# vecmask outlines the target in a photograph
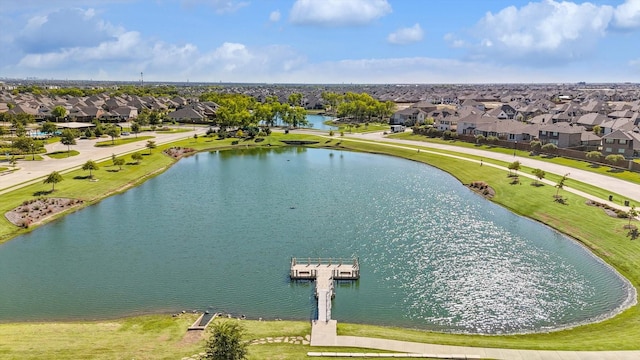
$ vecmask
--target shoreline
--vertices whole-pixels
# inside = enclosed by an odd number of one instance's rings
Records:
[[[504,207],[520,216],[524,216],[534,221],[540,222],[553,229],[566,235],[588,250],[590,254],[611,268],[629,285],[629,290],[634,294],[627,294],[636,301],[631,301],[627,307],[620,308],[609,316],[584,324],[577,324],[562,328],[550,330],[544,330],[533,332],[522,333],[486,335],[480,334],[452,333],[446,332],[441,334],[456,336],[456,335],[473,337],[474,336],[505,337],[521,335],[533,335],[557,333],[581,327],[604,322],[613,319],[633,307],[637,304],[637,290],[632,281],[614,266],[606,261],[595,253],[593,248],[579,239],[537,219],[534,219],[514,211],[515,210],[498,202],[493,202]],[[125,191],[144,182],[149,179],[162,173],[172,166],[177,161],[173,161],[167,165],[148,173],[137,181],[125,183],[115,191],[104,194],[99,198],[87,202],[73,211],[66,212],[59,214],[40,225],[42,225],[54,221],[68,214],[97,203],[111,196]],[[379,148],[380,152],[370,152],[379,154],[382,153],[391,156],[398,156],[408,160],[415,160],[437,168],[442,171],[450,172],[428,162],[413,159],[407,156],[401,156],[393,154],[389,151],[384,151],[384,144],[375,143]],[[38,323],[51,323],[66,322],[65,320],[53,321],[48,321],[34,320],[32,321],[20,321],[0,322],[0,325],[7,324]],[[99,321],[128,318],[129,316],[119,317],[109,317],[98,320],[74,319],[73,322]],[[358,151],[357,146],[353,147],[335,146],[326,147],[321,145],[320,147],[331,149]],[[206,151],[221,150],[229,148],[224,146],[209,148],[199,149],[198,152]],[[163,314],[168,312],[151,312],[132,315],[134,317]],[[410,330],[426,332],[432,332],[427,330],[404,328]],[[12,236],[7,241],[25,233],[24,232]],[[343,138],[335,138],[340,141],[349,139]],[[455,177],[462,183],[462,180],[453,174],[451,174]],[[39,224],[28,231],[38,228]],[[369,324],[355,324],[366,326]],[[385,326],[374,325],[374,326],[385,327]]]

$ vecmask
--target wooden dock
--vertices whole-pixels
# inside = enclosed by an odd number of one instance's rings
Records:
[[[316,280],[320,270],[329,270],[332,280],[358,280],[360,275],[359,264],[359,260],[356,258],[344,259],[346,258],[294,258],[291,259],[290,278],[293,280]]]
[[[334,280],[355,280],[359,279],[359,262],[357,258],[350,259],[318,258],[308,258],[300,260],[296,258],[291,258],[290,278],[293,280],[314,280],[316,284],[315,291],[315,296],[317,300],[318,314],[317,321],[326,323],[331,321],[331,300],[335,297],[334,286]]]

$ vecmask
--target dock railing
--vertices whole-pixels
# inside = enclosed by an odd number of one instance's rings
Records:
[[[330,268],[332,271],[332,278],[335,280],[355,280],[359,279],[359,258],[313,258],[312,257],[300,258],[292,257],[291,262],[290,275],[291,279],[305,279],[312,280],[316,278],[318,268]]]

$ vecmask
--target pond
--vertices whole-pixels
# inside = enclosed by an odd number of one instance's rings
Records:
[[[574,241],[538,223],[515,215],[471,192],[450,175],[428,166],[402,159],[378,155],[303,148],[277,148],[202,153],[183,159],[163,174],[135,188],[0,245],[0,321],[110,318],[152,312],[175,312],[188,309],[228,312],[253,317],[309,320],[314,314],[313,283],[294,283],[288,277],[290,257],[360,257],[361,279],[355,283],[338,283],[332,318],[342,321],[472,333],[499,333],[543,331],[608,317],[629,305],[636,293],[628,282]]]

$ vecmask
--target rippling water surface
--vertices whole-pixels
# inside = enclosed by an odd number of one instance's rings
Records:
[[[249,317],[307,319],[313,316],[313,284],[288,281],[289,257],[360,257],[362,277],[357,283],[338,283],[332,316],[341,321],[403,326],[436,330],[488,333],[539,331],[590,321],[612,314],[635,297],[627,282],[578,244],[540,224],[521,218],[473,194],[449,175],[421,164],[384,156],[302,148],[203,153],[180,161],[164,174],[137,187],[0,246],[0,321],[111,317],[148,312],[205,309],[243,314]]]

